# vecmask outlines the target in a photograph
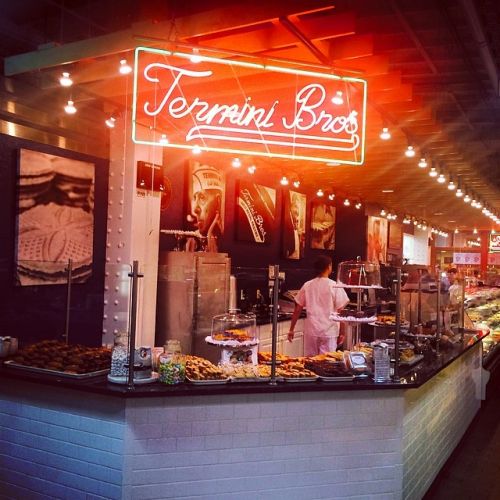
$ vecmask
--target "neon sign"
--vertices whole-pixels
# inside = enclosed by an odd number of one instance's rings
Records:
[[[302,70],[208,57],[202,57],[200,62],[192,63],[188,54],[138,47],[135,52],[135,63],[133,105],[132,138],[135,143],[176,148],[192,149],[196,146],[202,150],[360,165],[364,163],[366,108],[366,82],[360,79]]]

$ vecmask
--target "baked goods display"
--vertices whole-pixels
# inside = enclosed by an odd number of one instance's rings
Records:
[[[378,326],[391,326],[395,327],[396,325],[396,317],[393,315],[377,315],[376,321],[373,323]],[[401,324],[404,325],[408,325],[408,322],[404,320],[401,320]]]
[[[221,380],[227,378],[222,369],[209,361],[203,358],[195,356],[186,356],[186,362],[185,373],[188,380],[196,381],[207,380]]]
[[[239,310],[229,310],[229,312],[214,316],[212,320],[212,324],[211,335],[204,339],[209,343],[213,343],[225,346],[230,346],[237,347],[241,345],[247,346],[259,344],[256,338],[256,318],[254,314],[250,313],[245,314],[237,311]]]
[[[111,359],[111,350],[104,347],[95,348],[79,345],[70,345],[54,340],[46,340],[38,343],[32,344],[19,350],[17,354],[12,359],[16,364],[31,367],[40,368],[53,371],[71,374],[85,374],[110,369]]]
[[[316,373],[306,368],[303,363],[297,362],[291,362],[283,365],[277,368],[276,373],[277,376],[282,377],[286,379],[293,378],[317,378]]]
[[[219,332],[212,333],[212,339],[219,341],[227,341],[234,340],[238,342],[243,342],[253,340],[253,337],[250,336],[246,330],[238,329],[230,329]]]
[[[325,377],[342,377],[349,376],[350,373],[343,361],[318,360],[311,359],[305,363],[305,368],[311,371],[320,376]]]
[[[272,353],[268,351],[259,351],[258,354],[258,359],[260,363],[271,363],[272,361]],[[278,353],[276,353],[276,361],[279,363],[286,362],[290,359],[288,356]]]

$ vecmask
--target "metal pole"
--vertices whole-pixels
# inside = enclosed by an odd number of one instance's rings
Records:
[[[466,284],[465,275],[462,279],[461,301],[460,316],[460,340],[462,344],[464,340],[465,326],[465,286]]]
[[[272,324],[272,353],[271,372],[271,376],[270,385],[276,385],[276,353],[277,347],[278,325],[278,308],[279,286],[279,265],[274,265],[274,272],[273,295]]]
[[[422,269],[418,269],[418,291],[417,312],[417,325],[421,325],[422,324],[421,311],[421,305],[422,295],[421,297],[422,292],[421,287],[422,273]]]
[[[436,277],[437,285],[437,292],[436,307],[437,311],[436,330],[436,336],[435,334],[436,342],[436,356],[440,356],[441,325],[441,283],[440,268],[438,267],[436,271],[437,275]]]
[[[356,323],[354,328],[354,332],[355,338],[352,338],[352,344],[351,348],[353,347],[360,342],[360,328],[361,328],[359,323]],[[362,289],[357,289],[356,293],[357,295],[357,310],[359,313],[362,309],[361,296],[362,298]],[[364,266],[362,269],[364,270]]]
[[[400,342],[401,320],[401,268],[397,268],[396,271],[396,322],[395,343],[395,347],[394,351],[395,357],[394,372],[393,377],[394,382],[400,382],[399,371],[399,367],[400,361],[399,357],[400,351]]]
[[[65,325],[64,332],[64,336],[66,344],[70,343],[69,342],[69,331],[70,313],[71,297],[72,275],[72,259],[69,259],[67,269],[67,287],[66,306]]]
[[[131,308],[130,323],[129,346],[128,345],[129,353],[128,389],[134,389],[134,369],[135,347],[136,332],[137,312],[138,277],[139,278],[144,276],[138,272],[139,264],[136,259],[133,263],[132,273],[127,274],[132,278],[131,291]]]

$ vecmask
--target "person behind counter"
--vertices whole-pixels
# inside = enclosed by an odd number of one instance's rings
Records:
[[[328,278],[332,271],[332,261],[330,257],[321,256],[313,263],[317,274],[316,278],[306,282],[300,290],[295,299],[295,307],[288,336],[289,341],[293,341],[295,325],[304,307],[307,308],[307,316],[305,320],[304,343],[304,356],[311,356],[337,350],[337,340],[339,333],[339,324],[330,320],[330,316],[333,312],[337,312],[346,306],[349,301],[344,288],[335,288],[336,282]]]

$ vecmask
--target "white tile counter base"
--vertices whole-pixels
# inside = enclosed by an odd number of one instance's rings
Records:
[[[404,498],[409,500],[420,499],[431,485],[435,477],[455,448],[480,407],[481,395],[481,344],[476,348],[468,352],[420,388],[405,392],[405,417],[403,423]]]
[[[128,422],[125,451],[124,476],[124,498],[142,499],[165,498],[188,498],[221,499],[239,498],[244,499],[299,499],[352,497],[361,498],[400,499],[402,487],[401,449],[403,406],[401,391],[358,391],[354,392],[270,394],[242,396],[223,396],[164,399],[160,409],[157,400],[131,400],[127,402],[126,417]]]
[[[143,500],[150,499],[325,499],[339,498],[388,500],[421,498],[435,475],[455,446],[479,407],[479,348],[474,348],[421,388],[406,390],[332,392],[148,398],[125,400],[18,382],[0,389],[0,498],[32,499],[59,498],[77,499],[118,498]]]

